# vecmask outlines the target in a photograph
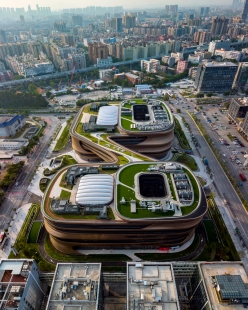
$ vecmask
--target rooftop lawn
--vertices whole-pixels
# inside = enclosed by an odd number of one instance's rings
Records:
[[[122,185],[118,184],[117,187],[117,202],[116,200],[118,210],[120,214],[128,218],[134,218],[132,219],[139,218],[152,218],[165,217],[169,217],[174,215],[174,211],[163,212],[161,211],[152,212],[145,208],[139,206],[139,202],[140,201],[135,198],[135,192],[132,190]],[[136,200],[136,204],[137,210],[136,208],[136,213],[131,213],[130,200]],[[124,197],[126,201],[128,201],[125,205],[121,205],[119,202],[121,201],[122,197]]]
[[[134,191],[124,186],[117,185],[117,203],[119,212],[123,215],[127,217],[133,218],[146,217],[153,217],[164,216],[168,216],[170,212],[164,213],[162,211],[160,215],[151,212],[147,210],[142,210],[142,215],[144,211],[148,212],[153,214],[153,216],[144,216],[140,215],[138,210],[134,215],[130,211],[130,204],[128,203],[125,205],[120,205],[119,202],[123,196],[127,201],[132,199],[136,200],[135,196]],[[123,183],[132,188],[134,188],[134,178],[137,173],[146,171],[152,164],[138,164],[134,165],[131,165],[121,170],[119,174],[119,182]],[[197,182],[194,177],[189,170],[184,168],[184,172],[188,175],[192,185],[194,193],[194,200],[191,206],[181,206],[182,215],[186,215],[194,211],[197,206],[198,206],[200,194]],[[171,193],[174,199],[176,199],[175,190],[171,182],[169,182],[170,188]],[[169,174],[166,174],[168,178],[168,181],[172,179]],[[172,216],[175,213],[173,212]]]
[[[129,186],[132,187],[134,186],[134,177],[137,173],[145,171],[147,171],[147,169],[153,164],[138,164],[134,165],[131,165],[122,169],[122,170],[119,174],[119,180],[120,182]]]
[[[71,195],[71,192],[65,190],[61,190],[60,198],[63,200],[69,200]]]
[[[134,124],[136,124],[130,120],[126,119],[125,120],[126,116],[122,116],[124,117],[121,117],[121,126],[125,129],[131,131],[139,131],[139,129],[137,128],[131,128],[131,125]]]

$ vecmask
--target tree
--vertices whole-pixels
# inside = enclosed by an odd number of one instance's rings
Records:
[[[169,95],[167,93],[165,94],[163,99],[166,101],[169,101]]]
[[[37,90],[37,86],[33,83],[32,83],[28,85],[28,89],[29,93],[33,94],[37,94],[38,93]]]
[[[212,94],[214,93],[210,92],[205,95],[208,97],[212,97],[214,95]]]
[[[52,94],[50,91],[47,91],[46,93],[46,97],[50,98]]]
[[[55,83],[52,81],[50,81],[50,86],[53,87],[55,86]]]
[[[197,93],[196,96],[196,98],[203,98],[204,96],[204,94],[202,93]]]
[[[181,109],[177,108],[176,111],[176,113],[181,113]]]
[[[76,106],[81,107],[88,103],[87,99],[80,99],[76,101]]]

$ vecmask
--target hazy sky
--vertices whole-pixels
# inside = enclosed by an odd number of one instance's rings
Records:
[[[124,9],[133,8],[137,9],[142,10],[146,8],[159,8],[163,7],[167,4],[177,4],[180,6],[193,6],[191,5],[199,6],[203,6],[216,5],[216,1],[212,0],[204,0],[200,1],[192,0],[184,1],[186,0],[181,0],[177,1],[173,0],[169,1],[157,0],[153,2],[149,0],[140,0],[136,1],[128,0],[105,0],[104,2],[101,0],[84,1],[74,0],[41,0],[43,1],[37,0],[17,0],[19,1],[13,0],[2,0],[0,6],[17,7],[23,7],[27,10],[28,5],[30,4],[32,9],[35,9],[36,3],[40,6],[50,6],[52,10],[55,9],[69,8],[73,8],[91,6],[115,6],[122,5]],[[232,0],[219,0],[218,5],[231,5]]]

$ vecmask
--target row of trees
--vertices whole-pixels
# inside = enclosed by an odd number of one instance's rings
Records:
[[[41,95],[36,92],[36,94],[33,88],[31,88],[33,92],[14,92],[7,90],[1,91],[0,94],[0,108],[5,109],[27,109],[34,108],[36,109],[45,108],[48,106],[48,102]]]
[[[7,169],[7,172],[3,178],[0,183],[0,204],[3,201],[5,193],[9,186],[11,186],[22,169],[24,165],[24,162],[22,161],[18,162],[20,163],[10,165]]]

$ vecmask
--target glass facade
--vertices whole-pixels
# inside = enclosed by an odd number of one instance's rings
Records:
[[[197,263],[183,262],[181,263],[173,263],[173,269],[177,286],[179,302],[183,304],[187,304],[190,310],[211,310],[209,303],[208,297],[205,289],[199,268]]]

